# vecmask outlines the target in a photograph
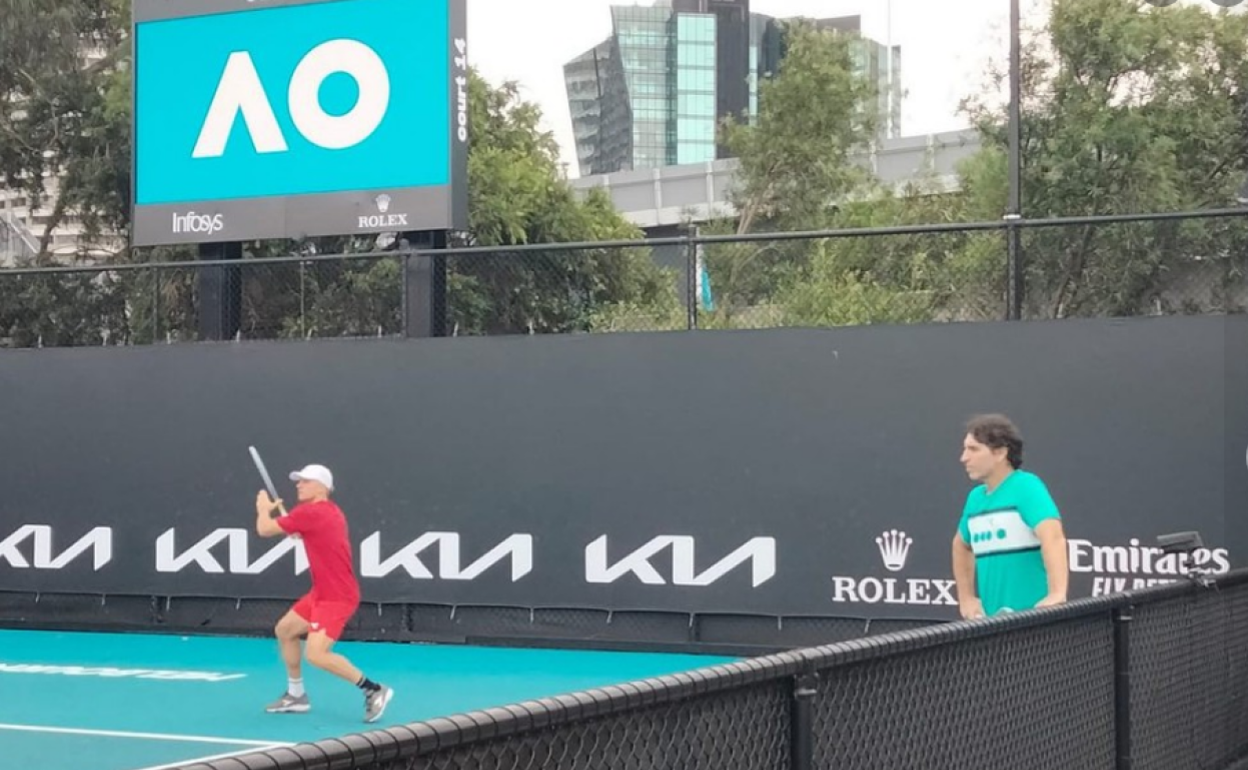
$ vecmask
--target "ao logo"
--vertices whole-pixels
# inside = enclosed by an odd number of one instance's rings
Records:
[[[390,79],[384,63],[372,48],[356,40],[336,39],[317,45],[300,60],[289,81],[287,100],[291,117],[298,131],[311,143],[329,150],[342,150],[361,143],[374,133],[384,118],[390,103]],[[241,112],[256,151],[260,153],[286,152],[288,147],[250,53],[243,51],[230,54],[192,154],[193,158],[210,158],[223,156],[236,115]],[[330,76],[340,72],[353,76],[358,86],[358,100],[351,110],[340,116],[329,115],[321,107],[318,95],[321,84]]]

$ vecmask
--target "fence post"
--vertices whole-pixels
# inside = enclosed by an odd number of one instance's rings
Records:
[[[400,255],[400,331],[403,338],[410,337],[409,329],[412,319],[410,312],[411,290],[410,283],[411,279],[410,252],[402,251]]]
[[[687,314],[687,330],[696,330],[698,326],[698,305],[699,301],[698,282],[699,277],[697,251],[698,245],[695,239],[697,234],[697,227],[693,226],[690,230],[685,243],[686,259],[686,283],[685,302]]]
[[[448,249],[447,233],[443,231],[425,233],[410,233],[405,236],[413,246],[426,253],[409,255],[405,264],[404,277],[405,296],[404,300],[405,318],[403,324],[404,337],[411,338],[446,337],[448,317],[447,296],[447,257],[437,252]]]
[[[1006,223],[1007,253],[1007,297],[1006,320],[1021,320],[1024,289],[1023,267],[1022,267],[1020,215],[1016,214],[1010,214],[1005,217]]]
[[[307,338],[306,302],[306,272],[307,262],[302,259],[299,263],[299,284],[300,306],[299,316],[300,338]]]
[[[813,770],[813,722],[812,703],[817,691],[818,675],[812,671],[804,671],[793,678],[793,699],[790,723],[790,770]]]
[[[241,276],[237,267],[212,266],[197,268],[199,339],[206,341],[232,340],[241,328]],[[202,243],[198,246],[200,259],[209,261],[232,260],[242,261],[242,242],[223,243]]]
[[[1022,148],[1022,127],[1021,100],[1023,96],[1021,53],[1021,0],[1010,0],[1009,52],[1008,155],[1008,196],[1006,220],[1007,254],[1009,279],[1007,289],[1007,320],[1020,320],[1022,316],[1022,300],[1023,286],[1021,262],[1021,236],[1018,225],[1022,212],[1021,198]]]
[[[1114,678],[1114,705],[1116,770],[1130,770],[1132,766],[1131,749],[1131,688],[1130,625],[1132,618],[1132,607],[1128,605],[1113,610]]]
[[[152,335],[151,344],[158,344],[161,333],[161,281],[162,279],[160,267],[155,267],[153,273],[152,319]]]

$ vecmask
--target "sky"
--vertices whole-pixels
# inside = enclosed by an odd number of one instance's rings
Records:
[[[1006,61],[1009,0],[955,0],[941,3],[930,0],[751,0],[751,11],[779,17],[795,16],[826,17],[862,15],[864,35],[900,46],[903,96],[901,133],[907,136],[966,128],[968,120],[957,114],[959,100],[981,89],[983,68],[992,59]],[[610,6],[616,4],[650,6],[653,0],[468,0],[469,61],[491,82],[518,81],[524,99],[538,103],[544,114],[544,128],[555,133],[569,177],[579,176],[563,79],[563,64],[609,36],[611,29]],[[1032,18],[1039,0],[1023,0],[1024,18]]]

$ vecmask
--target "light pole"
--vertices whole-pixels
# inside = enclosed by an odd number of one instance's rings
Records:
[[[1023,275],[1021,241],[1021,228],[1017,225],[1021,217],[1021,89],[1020,0],[1010,0],[1009,85],[1008,165],[1009,185],[1006,219],[1007,253],[1007,320],[1021,320],[1024,282]]]

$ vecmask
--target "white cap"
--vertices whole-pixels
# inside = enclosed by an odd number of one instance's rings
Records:
[[[333,476],[331,472],[327,467],[317,464],[311,464],[298,471],[292,472],[289,477],[293,481],[304,480],[315,481],[321,483],[329,490],[333,490]]]

